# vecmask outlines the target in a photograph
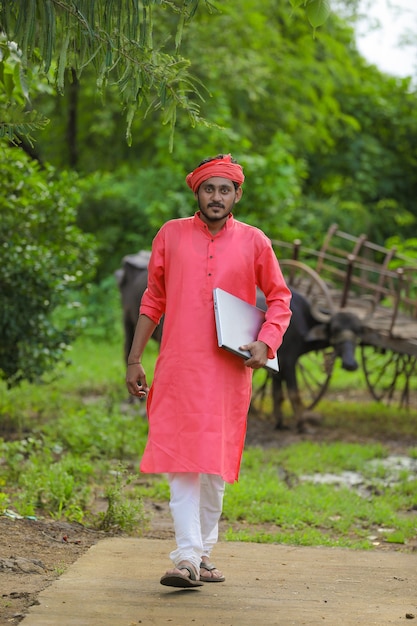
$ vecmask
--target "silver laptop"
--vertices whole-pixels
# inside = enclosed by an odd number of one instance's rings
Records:
[[[265,319],[265,315],[264,311],[229,293],[219,288],[214,288],[213,295],[216,327],[219,346],[233,353],[246,359],[251,356],[249,352],[240,350],[240,346],[247,344],[256,340],[260,329]],[[268,359],[265,368],[272,372],[279,372],[278,360],[276,356],[274,359]]]

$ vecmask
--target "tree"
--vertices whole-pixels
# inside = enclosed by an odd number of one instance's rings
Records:
[[[77,325],[75,314],[58,316],[60,307],[67,310],[78,306],[71,298],[74,289],[83,284],[93,276],[96,259],[94,252],[94,239],[80,231],[75,225],[78,197],[73,176],[63,173],[58,179],[52,167],[42,168],[20,149],[6,147],[4,143],[0,143],[0,157],[2,164],[2,192],[0,200],[0,286],[1,298],[0,321],[0,377],[6,379],[10,386],[24,380],[34,381],[62,360],[69,345],[76,335]]]
[[[109,85],[116,84],[118,89],[126,115],[127,126],[126,135],[130,143],[132,121],[138,109],[148,110],[159,109],[162,115],[162,122],[174,127],[177,107],[186,110],[192,124],[198,120],[198,107],[188,95],[198,93],[197,85],[188,72],[189,62],[178,54],[184,26],[197,10],[200,0],[187,0],[179,7],[167,0],[110,0],[16,0],[12,2],[4,0],[0,3],[0,29],[7,35],[7,40],[17,42],[25,66],[35,63],[43,67],[43,71],[52,78],[59,92],[64,92],[66,82],[79,80],[86,67],[94,66],[97,88],[103,94]],[[163,50],[163,43],[153,41],[153,14],[155,10],[172,12],[176,18],[175,43],[175,54],[166,54]],[[209,0],[203,0],[209,11],[215,9]],[[9,122],[9,128],[13,127],[13,118]]]
[[[199,120],[200,85],[189,73],[190,61],[179,54],[184,28],[199,8],[200,0],[184,0],[179,6],[168,0],[63,0],[0,0],[0,32],[5,34],[7,43],[12,42],[21,50],[24,68],[29,68],[32,64],[39,65],[55,84],[59,93],[63,93],[66,85],[76,86],[86,68],[93,67],[98,91],[104,95],[109,86],[116,85],[126,114],[126,138],[130,145],[132,121],[139,109],[144,115],[151,110],[160,110],[162,124],[168,124],[173,132],[178,109],[185,111],[193,127]],[[289,0],[294,9],[303,5],[307,17],[314,29],[325,22],[330,12],[329,0]],[[13,106],[1,123],[0,134],[16,137],[14,130],[18,124],[22,130],[21,110]],[[168,14],[171,28],[157,40],[154,35],[154,16],[155,12]],[[8,76],[6,81],[2,80],[2,57],[0,53],[0,87],[10,96],[14,85],[23,86],[21,76]],[[204,0],[203,4],[210,13],[218,10],[210,0]],[[171,53],[164,52],[165,42],[174,39],[174,49]],[[43,125],[36,113],[30,121],[34,127]],[[29,99],[29,91],[25,88],[25,98]],[[171,131],[171,148],[174,135]]]
[[[320,242],[323,231],[332,221],[339,221],[341,228],[357,234],[364,232],[382,245],[394,232],[408,238],[412,235],[417,215],[415,205],[415,144],[417,129],[417,109],[414,91],[409,81],[389,77],[367,64],[356,49],[353,28],[333,14],[314,38],[301,10],[290,11],[285,3],[263,0],[261,12],[257,0],[240,0],[239,4],[224,2],[221,12],[211,15],[199,11],[188,26],[182,45],[182,53],[192,61],[190,71],[206,85],[209,96],[200,105],[201,114],[210,125],[198,125],[191,131],[185,119],[179,116],[176,127],[174,156],[166,150],[169,129],[161,125],[156,112],[150,112],[145,120],[136,117],[133,127],[135,141],[130,149],[124,143],[116,93],[109,94],[105,108],[96,107],[91,81],[80,84],[78,110],[78,171],[83,172],[123,168],[125,180],[132,179],[131,190],[140,175],[141,211],[152,209],[153,224],[178,215],[185,207],[183,179],[187,170],[202,157],[230,150],[247,166],[248,182],[237,214],[262,227],[275,238],[300,237],[312,247]],[[69,105],[67,93],[64,98],[48,100],[51,122],[38,141],[39,152],[47,160],[68,168],[68,153],[64,147]],[[120,230],[119,246],[112,248],[115,258],[136,249],[132,237],[140,232],[142,241],[150,243],[153,231],[144,232],[135,227],[127,238],[128,229]],[[105,232],[98,194],[112,183],[97,186],[94,201],[95,219],[90,219],[91,205],[85,202],[79,211]],[[126,213],[135,204],[130,200],[112,204],[118,211],[118,224],[133,223]],[[153,19],[157,38],[170,30],[172,15],[166,14]],[[167,43],[167,53],[173,52],[174,41]],[[167,171],[173,171],[177,177],[167,176]]]

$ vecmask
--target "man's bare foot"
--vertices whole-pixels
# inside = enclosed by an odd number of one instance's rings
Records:
[[[200,580],[206,582],[224,582],[225,578],[220,570],[218,570],[214,564],[210,563],[209,557],[203,556],[201,560],[200,569]]]

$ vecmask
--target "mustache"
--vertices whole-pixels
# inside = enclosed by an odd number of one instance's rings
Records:
[[[226,207],[221,203],[213,202],[206,205],[210,208],[215,207],[224,209]]]

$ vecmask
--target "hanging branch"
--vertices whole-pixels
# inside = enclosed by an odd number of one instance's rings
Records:
[[[201,99],[200,85],[189,73],[190,62],[179,56],[178,52],[185,24],[192,18],[200,4],[199,0],[184,0],[180,6],[168,0],[15,0],[11,2],[0,0],[0,29],[6,33],[8,40],[16,42],[20,49],[24,68],[40,56],[43,69],[46,74],[52,74],[57,90],[62,93],[65,88],[66,69],[70,69],[79,80],[84,69],[91,65],[95,68],[98,91],[104,91],[107,86],[114,85],[118,87],[127,116],[127,141],[131,143],[131,124],[139,108],[162,110],[162,121],[174,129],[178,106],[187,113],[193,126],[199,119],[199,107],[195,100]],[[160,11],[168,11],[174,14],[177,23],[175,37],[175,54],[168,54],[153,45],[153,14],[156,8]],[[204,4],[210,12],[216,9],[210,1],[204,0]]]

